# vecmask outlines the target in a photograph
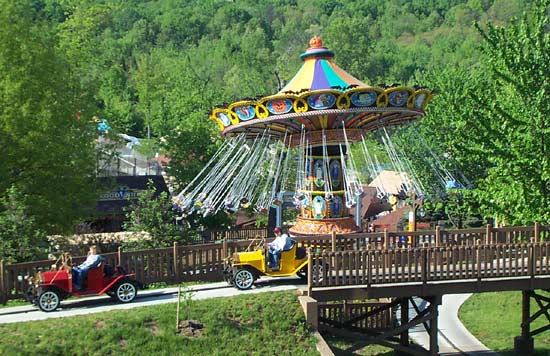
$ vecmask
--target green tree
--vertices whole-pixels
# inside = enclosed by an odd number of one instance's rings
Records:
[[[51,27],[33,1],[18,1],[0,0],[0,88],[0,150],[2,157],[0,168],[0,197],[6,196],[9,187],[16,187],[28,215],[34,217],[36,223],[49,233],[57,233],[69,230],[86,214],[85,207],[90,206],[94,198],[95,159],[94,146],[94,127],[87,123],[92,115],[89,105],[89,96],[79,90],[77,83],[70,71],[70,65],[56,48],[57,42]]]
[[[172,207],[172,203],[171,199],[166,192],[157,193],[156,187],[149,181],[147,190],[137,198],[139,199],[126,209],[126,218],[125,229],[139,234],[145,232],[147,236],[139,236],[139,240],[127,243],[126,246],[133,248],[147,248],[166,247],[170,246],[175,242],[184,242],[184,235],[183,226],[176,225],[176,214]]]
[[[527,11],[521,20],[505,26],[496,26],[489,23],[485,30],[477,26],[482,39],[481,63],[469,69],[448,69],[433,73],[428,86],[437,88],[439,92],[428,108],[429,115],[421,124],[419,131],[430,139],[431,148],[443,155],[470,179],[476,188],[473,192],[475,199],[484,215],[495,218],[508,224],[527,224],[550,221],[549,201],[550,183],[549,149],[550,145],[549,127],[547,118],[550,114],[550,99],[547,94],[550,90],[550,41],[548,13],[549,0],[536,1],[535,11]]]
[[[547,120],[550,115],[550,66],[549,0],[537,0],[534,11],[525,13],[522,20],[511,25],[499,27],[488,24],[487,30],[479,29],[485,43],[483,51],[488,61],[489,73],[493,82],[491,90],[472,94],[477,105],[486,108],[485,117],[480,119],[482,135],[490,137],[483,149],[491,162],[486,179],[480,185],[479,196],[485,209],[493,212],[510,224],[541,222],[550,223],[550,211],[548,207],[550,203],[550,125]]]
[[[24,262],[45,258],[48,250],[48,244],[45,231],[40,228],[32,216],[27,213],[28,209],[24,204],[24,196],[13,186],[7,190],[5,197],[0,197],[0,257],[9,263]]]

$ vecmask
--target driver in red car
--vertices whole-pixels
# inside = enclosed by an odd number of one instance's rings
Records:
[[[99,266],[103,260],[103,258],[98,252],[98,248],[96,245],[92,245],[89,250],[87,259],[83,263],[76,267],[73,267],[72,271],[73,277],[73,284],[78,291],[83,289],[82,283],[86,277],[90,269],[95,268]]]

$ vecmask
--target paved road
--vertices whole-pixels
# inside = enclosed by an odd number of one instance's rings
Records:
[[[121,304],[111,300],[111,298],[105,295],[103,296],[74,299],[63,301],[58,309],[54,312],[46,313],[31,305],[22,306],[7,308],[0,308],[0,324],[40,320],[51,318],[57,318],[103,312],[112,310],[129,309],[144,306],[156,305],[177,302],[178,287],[161,289],[139,291],[136,300],[127,304]],[[303,282],[297,278],[291,277],[289,278],[263,278],[257,281],[252,289],[245,291],[240,291],[224,282],[196,285],[191,287],[193,290],[193,299],[204,299],[218,297],[225,297],[246,294],[270,292],[297,289],[300,285],[303,286]]]
[[[458,318],[458,310],[463,303],[472,295],[470,294],[454,294],[450,295],[443,295],[442,304],[439,308],[439,315],[438,322],[439,326],[438,335],[439,353],[443,356],[459,355],[466,356],[501,356],[497,353],[490,350],[472,335],[464,326]],[[420,325],[410,331],[410,336],[416,343],[421,345],[426,348],[429,348],[429,337],[423,325]],[[419,305],[420,310],[426,306],[424,302]],[[412,315],[416,315],[412,307],[409,312]],[[421,301],[420,298],[417,303]]]

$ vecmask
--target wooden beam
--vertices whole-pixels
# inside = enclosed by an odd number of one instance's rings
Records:
[[[532,293],[532,297],[534,298],[538,305],[540,309],[527,320],[528,323],[531,323],[543,314],[544,314],[549,322],[550,322],[550,314],[549,316],[548,311],[550,308],[550,304],[544,306],[541,301],[540,296],[534,293]]]
[[[371,299],[414,296],[424,297],[427,296],[451,294],[491,292],[498,291],[515,291],[539,289],[547,289],[550,282],[550,275],[545,275],[534,278],[526,277],[494,278],[488,279],[482,278],[480,282],[475,279],[456,281],[448,281],[424,283],[419,282],[409,283],[396,283],[376,285],[369,286],[365,285],[349,286],[332,288],[316,288],[312,289],[312,296],[319,301],[366,299]]]
[[[401,324],[405,324],[409,322],[409,298],[402,298],[404,299],[400,299],[400,314]],[[399,344],[404,347],[408,347],[410,345],[409,334],[409,329],[407,329],[402,332],[400,336],[400,340]]]
[[[522,291],[522,319],[521,326],[522,332],[521,336],[525,338],[529,338],[530,322],[529,323],[530,315],[530,297],[531,291],[527,290],[528,291]]]
[[[378,307],[373,308],[372,310],[366,313],[351,319],[342,324],[345,327],[354,323],[358,321],[362,320],[396,306],[399,304],[399,300],[394,300],[394,301],[385,305]]]
[[[411,304],[412,304],[414,309],[417,314],[421,313],[421,312],[419,308],[413,298],[411,296]],[[429,334],[430,331],[430,326],[426,323],[428,322],[424,322],[423,325],[425,329]]]
[[[429,331],[430,339],[430,356],[437,356],[439,351],[437,335],[438,333],[438,305],[441,304],[441,296],[433,296],[430,300],[430,304],[428,308],[430,311],[429,316],[430,314],[430,333]]]
[[[413,345],[405,346],[398,344],[393,343],[386,341],[382,341],[378,344],[391,348],[392,348],[397,351],[416,356],[429,356],[429,351],[417,345]]]
[[[378,343],[383,340],[401,333],[405,330],[415,326],[423,322],[431,319],[432,317],[427,311],[425,314],[423,310],[422,314],[418,315],[406,324],[385,332],[370,340],[371,343]]]

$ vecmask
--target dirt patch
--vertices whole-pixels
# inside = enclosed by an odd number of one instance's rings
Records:
[[[98,330],[104,329],[106,327],[106,323],[103,321],[97,321],[95,324],[95,329]]]
[[[128,346],[128,341],[124,339],[120,339],[118,344],[119,344],[120,347],[125,348]]]
[[[201,337],[203,334],[204,325],[198,321],[196,320],[184,320],[179,323],[177,332],[182,335],[188,337]]]
[[[240,330],[242,330],[243,327],[247,327],[253,325],[255,321],[251,320],[242,320],[241,318],[232,316],[226,316],[225,318],[228,322],[232,324],[232,326],[239,329]]]
[[[152,335],[157,336],[161,333],[160,327],[159,327],[157,322],[153,320],[154,321],[149,321],[144,324],[145,327],[150,331]]]

